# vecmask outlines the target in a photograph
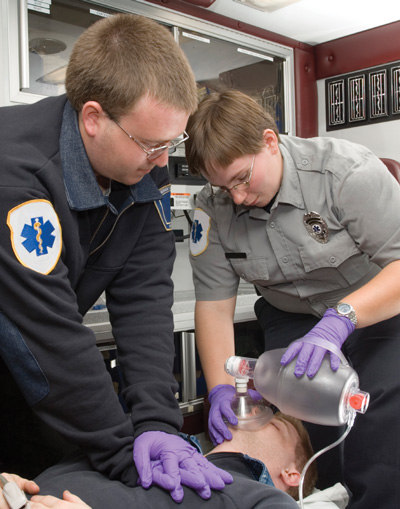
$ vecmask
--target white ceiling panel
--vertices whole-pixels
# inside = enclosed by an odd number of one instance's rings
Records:
[[[239,0],[217,0],[207,10],[233,18],[309,44],[314,45],[355,33],[400,20],[400,0],[297,0],[266,0],[269,11],[263,12],[259,9],[264,0],[248,0],[244,3]],[[250,6],[251,1],[255,7]]]

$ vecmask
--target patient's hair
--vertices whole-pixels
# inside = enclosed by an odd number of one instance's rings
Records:
[[[302,422],[298,419],[279,412],[273,417],[287,421],[294,426],[299,436],[299,440],[296,446],[295,452],[296,462],[296,467],[300,473],[308,461],[314,454],[309,435]],[[303,487],[303,496],[306,497],[312,493],[317,481],[317,469],[315,461],[313,461],[308,468],[305,477]],[[288,494],[292,496],[295,500],[299,500],[299,489],[297,485],[296,487],[290,487],[287,491]]]

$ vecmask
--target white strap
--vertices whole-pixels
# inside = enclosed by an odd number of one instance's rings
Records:
[[[297,340],[306,343],[315,344],[313,345],[319,346],[328,350],[334,354],[339,357],[344,366],[349,366],[348,361],[347,359],[341,350],[334,344],[322,338],[304,338]]]

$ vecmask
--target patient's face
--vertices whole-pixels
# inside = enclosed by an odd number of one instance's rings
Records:
[[[260,450],[262,453],[264,463],[266,464],[271,475],[278,472],[283,468],[286,468],[290,463],[295,462],[295,448],[300,438],[294,426],[283,418],[274,416],[266,425],[262,432],[262,442],[260,445]]]

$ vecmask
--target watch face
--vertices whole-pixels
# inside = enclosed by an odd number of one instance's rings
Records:
[[[342,303],[337,306],[338,311],[343,314],[347,314],[351,312],[351,307],[350,305],[345,303]]]

